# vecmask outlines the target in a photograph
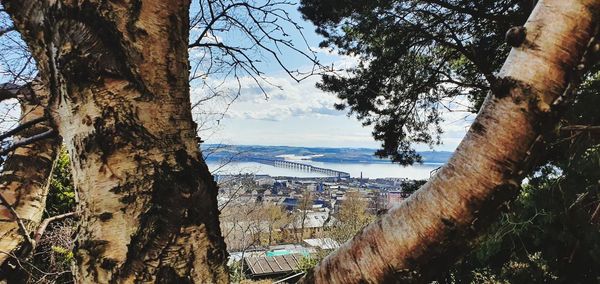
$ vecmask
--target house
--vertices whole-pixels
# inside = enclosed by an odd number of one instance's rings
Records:
[[[330,216],[330,210],[326,208],[324,210],[316,211],[307,210],[303,212],[299,211],[295,212],[292,222],[283,227],[282,231],[284,238],[291,238],[296,237],[296,234],[300,235],[304,238],[322,237],[324,231],[332,225],[334,218]]]

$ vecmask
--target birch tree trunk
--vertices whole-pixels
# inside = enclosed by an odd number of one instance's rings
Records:
[[[195,124],[192,120],[188,80],[188,24],[189,0],[146,1],[140,0],[107,1],[95,0],[82,1],[52,0],[2,0],[4,6],[28,45],[51,92],[49,106],[52,110],[54,121],[66,144],[72,163],[73,179],[80,198],[81,225],[76,254],[78,264],[77,279],[83,283],[130,283],[137,282],[180,283],[223,283],[228,281],[226,264],[227,255],[219,226],[215,184],[199,151]]]
[[[543,147],[543,135],[555,125],[558,109],[582,74],[579,70],[585,69],[588,45],[597,32],[600,0],[540,0],[527,22],[524,41],[510,39],[514,46],[498,76],[499,82],[493,94],[488,95],[485,103],[464,139],[449,162],[418,191],[407,200],[376,222],[370,225],[335,252],[328,256],[304,279],[304,283],[358,283],[423,282],[447,268],[468,246],[468,242],[497,216],[506,203],[515,197],[520,187],[520,183]]]
[[[0,202],[0,280],[10,275],[19,267],[14,259],[28,254],[34,244],[27,242],[32,240],[30,233],[34,232],[41,221],[45,206],[53,164],[57,156],[60,145],[60,139],[54,134],[52,137],[36,141],[30,144],[17,148],[8,154],[0,176],[0,193],[4,202]],[[48,98],[48,90],[39,85],[27,85],[18,89],[15,94],[20,103],[21,111],[20,126],[25,126],[45,117],[45,108],[39,104]],[[54,131],[47,120],[23,129],[13,137],[13,143],[20,142],[42,134]],[[4,204],[5,200],[9,206]]]

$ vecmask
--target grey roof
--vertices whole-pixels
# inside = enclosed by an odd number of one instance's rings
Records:
[[[314,239],[304,239],[303,241],[309,245],[313,247],[317,247],[321,249],[328,250],[335,249],[339,248],[340,244],[336,241],[330,238],[316,238]]]
[[[299,261],[302,257],[302,254],[288,254],[286,255],[276,256],[248,257],[244,259],[245,263],[250,269],[252,275],[257,276],[275,274],[281,274],[290,272],[298,269]]]
[[[304,216],[300,215],[296,215],[290,224],[288,224],[284,227],[291,228],[320,228],[330,226],[335,219],[331,217],[329,211],[307,211]],[[302,217],[304,217],[304,226],[302,226]]]

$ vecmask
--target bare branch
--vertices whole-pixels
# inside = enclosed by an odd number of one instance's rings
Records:
[[[18,95],[19,90],[21,90],[22,86],[16,84],[10,83],[5,83],[0,85],[0,101],[3,101],[9,99],[17,98],[17,93]]]
[[[7,148],[0,151],[0,156],[3,156],[16,149],[16,148],[25,146],[33,143],[40,140],[53,137],[57,134],[55,130],[52,129],[39,134],[38,134],[16,142],[11,145]]]
[[[600,133],[600,126],[579,125],[568,125],[570,126],[566,126],[560,127],[560,131],[563,132],[572,132],[577,131],[581,132]]]
[[[34,235],[34,243],[37,244],[41,239],[47,227],[51,222],[60,220],[68,217],[77,216],[77,212],[69,212],[44,219],[40,225],[39,226]]]
[[[15,30],[15,27],[11,25],[12,26],[10,26],[0,29],[0,36],[2,36],[7,33]]]
[[[12,129],[7,131],[4,133],[0,135],[0,140],[3,140],[18,133],[35,125],[48,120],[48,118],[46,117],[40,117],[29,121],[28,121]]]
[[[270,85],[276,88],[281,88],[271,83],[261,70],[261,65],[265,58],[273,59],[293,80],[299,81],[329,68],[320,65],[315,52],[311,48],[304,36],[301,26],[292,19],[285,8],[295,4],[284,0],[257,2],[245,0],[200,0],[197,14],[192,15],[190,20],[191,36],[194,40],[190,42],[189,49],[198,51],[198,58],[193,58],[193,51],[191,60],[193,67],[190,81],[201,79],[206,81],[204,85],[213,83],[207,81],[218,78],[224,81],[231,79],[247,77],[267,98],[267,91],[263,85]],[[303,58],[312,65],[312,69],[305,71],[296,70],[287,66],[282,50],[284,48]],[[292,30],[299,35],[305,45],[304,49],[296,47],[288,31]],[[211,91],[216,88],[210,85],[211,94],[200,102],[214,98],[221,91]],[[231,34],[241,35],[231,40]],[[239,88],[244,86],[238,83]]]

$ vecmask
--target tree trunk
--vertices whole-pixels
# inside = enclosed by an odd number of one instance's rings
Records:
[[[57,156],[61,140],[55,134],[53,137],[42,139],[16,149],[8,154],[0,176],[0,193],[2,197],[2,201],[6,201],[11,207],[5,206],[4,202],[0,202],[0,279],[10,276],[19,268],[17,262],[14,258],[19,258],[28,255],[34,244],[28,243],[40,222],[45,208],[46,200],[53,163]],[[20,126],[25,126],[29,122],[37,121],[45,117],[45,109],[40,106],[40,102],[48,98],[47,89],[37,85],[20,87],[16,94],[21,106]],[[25,128],[13,137],[13,143],[26,140],[43,133],[54,130],[46,120]]]
[[[217,189],[199,150],[195,124],[192,120],[188,79],[188,20],[189,1],[181,0],[149,1],[104,1],[98,0],[76,1],[2,0],[3,4],[34,55],[43,78],[51,88],[50,107],[55,110],[53,117],[71,158],[74,182],[80,198],[81,226],[76,252],[78,281],[85,283],[121,283],[144,282],[177,283],[199,282],[224,283],[228,281],[226,265],[227,255],[219,226],[216,196]]]
[[[520,183],[543,147],[543,134],[548,132],[555,124],[559,107],[573,88],[581,74],[578,70],[585,69],[584,55],[590,41],[597,31],[600,0],[541,0],[526,23],[526,40],[512,50],[499,74],[499,83],[494,94],[489,94],[483,107],[466,136],[448,163],[426,184],[406,201],[366,228],[338,250],[327,257],[304,279],[304,283],[356,283],[423,282],[446,269],[468,246],[468,242],[497,216],[506,203],[515,197],[520,187]]]

